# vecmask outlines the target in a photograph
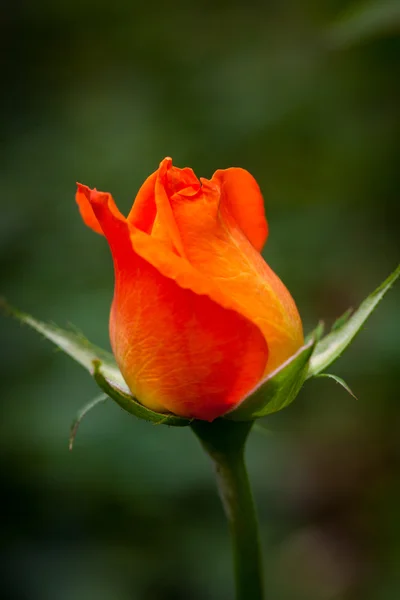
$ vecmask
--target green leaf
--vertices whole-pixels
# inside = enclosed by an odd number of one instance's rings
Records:
[[[278,411],[287,406],[294,400],[301,388],[305,380],[307,373],[309,360],[316,342],[312,339],[278,369],[272,373],[257,386],[232,412],[228,413],[225,417],[236,421],[245,420],[250,420],[268,415]]]
[[[164,424],[174,426],[187,426],[192,421],[169,413],[159,413],[146,408],[133,397],[119,370],[112,354],[91,344],[83,335],[70,331],[64,330],[52,324],[45,323],[36,319],[31,316],[12,307],[2,300],[0,307],[6,312],[24,324],[28,325],[53,343],[89,371],[103,391],[123,408],[135,416],[156,424]]]
[[[343,387],[351,396],[357,400],[357,398],[348,385],[342,378],[333,374],[327,373],[321,373],[319,374],[314,376],[314,378],[328,378],[332,379],[337,383]]]
[[[371,294],[365,299],[357,310],[343,323],[335,328],[327,335],[318,342],[311,357],[307,378],[312,377],[320,373],[324,370],[336,360],[350,343],[381,300],[400,275],[400,264],[391,275]]]
[[[99,404],[104,402],[110,398],[107,395],[103,393],[85,405],[78,411],[77,415],[72,423],[70,430],[69,443],[69,450],[72,451],[74,443],[78,430],[80,424],[85,415],[89,412]]]

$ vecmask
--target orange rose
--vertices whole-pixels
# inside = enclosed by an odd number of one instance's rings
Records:
[[[303,342],[302,324],[293,299],[283,284],[265,262],[260,253],[268,233],[262,196],[255,180],[247,171],[237,168],[216,171],[211,180],[196,177],[191,168],[177,169],[167,157],[142,186],[127,218],[120,213],[111,195],[78,184],[76,198],[84,222],[97,232],[106,235],[112,253],[115,271],[115,288],[110,319],[110,335],[113,352],[122,374],[133,394],[142,404],[154,410],[210,421],[232,410],[263,377],[277,368],[300,348]]]

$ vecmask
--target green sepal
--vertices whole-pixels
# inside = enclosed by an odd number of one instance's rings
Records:
[[[232,411],[223,417],[237,421],[244,421],[256,419],[278,411],[289,405],[295,398],[298,394],[306,378],[310,358],[315,346],[315,340],[311,339],[308,343],[303,346],[287,361],[258,384],[256,388]]]
[[[340,377],[336,375],[329,373],[321,373],[316,375],[315,374],[314,378],[329,378],[333,380],[345,389],[353,398],[357,400],[356,396],[346,382]]]
[[[348,308],[341,316],[336,319],[331,328],[331,332],[335,331],[341,328],[349,319],[353,312],[353,308]]]
[[[312,377],[322,372],[338,358],[360,330],[366,321],[378,304],[400,275],[400,264],[391,275],[371,294],[365,299],[357,310],[350,315],[349,310],[335,322],[329,334],[322,338],[317,344],[310,361],[307,378]]]
[[[109,398],[106,394],[102,393],[94,399],[89,402],[82,407],[78,412],[70,427],[69,446],[69,450],[72,451],[76,436],[81,422],[86,415],[95,407],[109,399]]]
[[[51,323],[46,323],[36,319],[30,315],[19,310],[11,306],[2,299],[1,307],[4,312],[14,317],[23,324],[26,324],[50,341],[81,365],[92,374],[93,372],[93,361],[98,360],[101,362],[103,374],[116,384],[129,393],[129,390],[117,366],[114,358],[112,354],[91,344],[80,332],[65,330]]]
[[[120,407],[137,417],[144,420],[149,421],[155,424],[163,424],[180,427],[187,426],[193,421],[191,420],[168,413],[159,413],[145,407],[141,404],[129,393],[127,393],[114,382],[105,377],[102,371],[102,364],[98,359],[93,362],[93,377],[100,388],[111,398],[118,403]]]
[[[324,321],[320,320],[317,325],[315,329],[310,332],[305,338],[304,342],[306,344],[312,340],[313,340],[317,343],[322,337],[324,332],[325,326]]]
[[[52,324],[45,323],[36,319],[31,316],[12,307],[2,300],[1,307],[4,311],[23,323],[28,325],[53,343],[86,369],[94,378],[96,382],[103,391],[123,408],[137,417],[156,424],[164,424],[172,426],[188,426],[192,421],[169,413],[158,413],[143,406],[133,397],[120,372],[112,354],[91,344],[82,334],[62,329]]]

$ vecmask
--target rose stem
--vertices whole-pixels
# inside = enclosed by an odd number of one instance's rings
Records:
[[[191,426],[205,450],[211,458],[214,464],[219,492],[229,524],[232,539],[236,589],[236,600],[263,600],[263,586],[261,550],[257,517],[248,476],[244,460],[245,441],[254,422],[235,422],[224,419],[218,419],[211,423],[198,420],[194,421]]]

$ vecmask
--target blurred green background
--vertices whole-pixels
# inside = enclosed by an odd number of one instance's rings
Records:
[[[164,156],[171,155],[178,166],[192,166],[198,175],[210,177],[215,169],[241,165],[251,171],[262,187],[271,231],[264,256],[293,293],[308,332],[321,317],[329,323],[375,288],[397,264],[399,255],[400,57],[400,3],[395,0],[353,4],[344,0],[155,2],[69,0],[25,2],[2,2],[3,92],[1,99],[3,154],[1,169],[2,215],[0,226],[2,292],[9,301],[43,319],[78,326],[93,342],[108,347],[107,322],[113,284],[112,266],[106,242],[85,228],[74,204],[75,180],[111,192],[126,213],[139,186]],[[229,539],[210,465],[190,431],[157,427],[136,420],[110,402],[99,407],[82,423],[73,453],[67,452],[69,426],[78,408],[97,394],[96,386],[82,369],[26,328],[2,318],[0,453],[2,551],[0,597],[13,600],[231,600],[233,595]],[[267,419],[268,434],[253,432],[248,447],[248,464],[259,510],[265,556],[265,575],[272,600],[393,600],[400,597],[399,286],[384,301],[345,356],[330,370],[345,378],[359,399],[357,403],[331,380],[309,381],[293,406]]]

